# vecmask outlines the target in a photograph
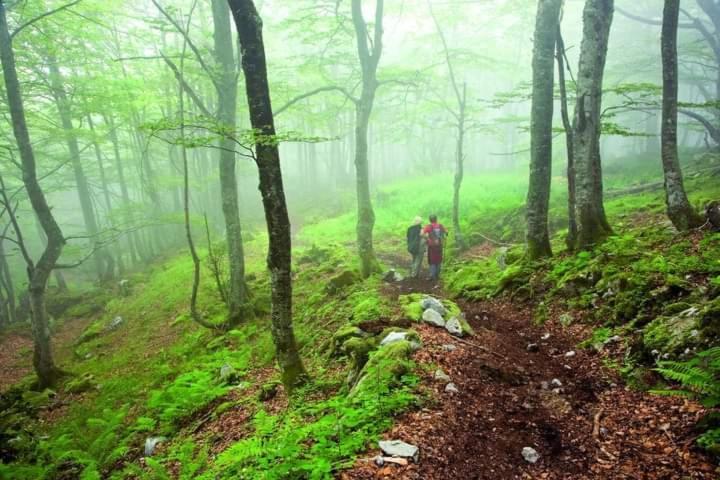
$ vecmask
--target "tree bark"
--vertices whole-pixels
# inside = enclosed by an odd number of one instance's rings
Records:
[[[234,142],[231,138],[227,137],[220,140],[219,167],[221,201],[226,230],[227,246],[229,264],[228,319],[229,326],[234,327],[243,319],[252,314],[252,309],[248,307],[248,303],[245,274],[244,252],[239,211],[238,190],[236,172],[236,159]],[[230,20],[230,12],[226,0],[212,0],[214,24],[214,36],[215,58],[222,71],[217,80],[218,110],[218,122],[230,132],[235,132],[236,126],[237,85],[236,67]]]
[[[574,249],[577,241],[576,195],[576,181],[575,166],[573,144],[573,129],[569,115],[565,71],[566,66],[565,61],[566,55],[564,42],[561,31],[560,24],[558,27],[556,49],[556,56],[558,68],[558,78],[560,97],[561,114],[566,140],[567,166],[568,196],[568,234],[566,240],[566,245],[570,250]]]
[[[64,81],[59,68],[57,59],[50,54],[47,58],[48,63],[49,79],[58,112],[64,132],[76,184],[76,187],[86,232],[89,237],[94,249],[99,249],[93,256],[96,276],[101,280],[107,280],[106,266],[110,263],[106,250],[98,248],[97,237],[99,232],[89,186],[81,161],[79,147],[72,120],[72,114],[70,102],[65,91]]]
[[[466,95],[467,85],[463,82],[462,93],[458,101],[458,119],[457,126],[456,155],[455,172],[453,182],[453,191],[452,220],[455,239],[455,246],[458,250],[462,250],[466,247],[460,226],[460,194],[462,183],[464,176],[464,145],[466,112]]]
[[[602,84],[610,31],[613,16],[614,0],[586,0],[583,15],[583,36],[578,73],[576,103],[573,122],[577,204],[578,224],[578,234],[577,247],[584,249],[601,242],[612,233],[604,211],[603,198],[602,172],[600,152]]]
[[[106,215],[109,222],[112,227],[116,228],[116,223],[112,214],[112,204],[110,196],[110,191],[108,183],[101,149],[96,137],[96,133],[94,123],[92,119],[92,114],[87,115],[88,126],[93,136],[92,141],[93,146],[97,162],[104,202],[105,202]],[[115,259],[110,252],[105,250],[106,260],[106,266],[104,274],[104,278],[109,279],[114,277]],[[124,270],[121,250],[117,256],[118,267],[120,271]]]
[[[689,202],[684,188],[683,177],[678,157],[677,144],[677,120],[678,82],[677,35],[680,5],[680,0],[665,0],[661,40],[661,48],[663,71],[663,90],[661,144],[661,153],[664,175],[664,181],[667,213],[674,226],[680,231],[686,231],[692,228],[702,225],[703,221],[699,214],[693,209]]]
[[[554,95],[554,58],[562,0],[540,0],[538,5],[534,38],[533,61],[533,77],[531,119],[531,151],[529,188],[527,198],[527,256],[532,260],[552,255],[548,226],[548,218],[552,165],[552,130]]]
[[[16,295],[13,280],[11,276],[4,245],[3,239],[0,239],[0,285],[5,292],[5,297],[4,302],[6,310],[6,319],[9,324],[15,323],[16,319]]]
[[[360,98],[356,102],[355,154],[357,205],[358,218],[357,223],[357,242],[361,265],[361,273],[364,278],[368,277],[374,272],[378,270],[378,266],[373,247],[373,233],[375,218],[370,192],[370,177],[368,155],[368,133],[370,118],[378,85],[376,74],[383,47],[382,43],[383,0],[377,0],[376,5],[374,41],[372,51],[368,44],[368,29],[362,13],[361,0],[352,0],[352,18],[356,35],[358,55],[362,72],[362,89]]]
[[[124,167],[120,152],[120,146],[115,123],[112,115],[105,115],[103,118],[109,130],[109,138],[113,147],[113,151],[119,186],[123,202],[124,218],[128,228],[134,227],[134,219],[131,210],[131,201],[128,186],[125,177]],[[137,265],[140,260],[138,243],[139,243],[137,232],[133,229],[128,236],[128,244],[132,265]]]
[[[62,372],[56,366],[53,359],[47,312],[45,308],[45,295],[48,279],[61,254],[65,241],[61,230],[53,215],[37,178],[35,158],[26,122],[21,90],[17,75],[14,54],[8,27],[4,0],[0,0],[0,55],[5,83],[5,91],[13,127],[13,131],[21,158],[23,183],[32,207],[37,216],[48,239],[46,246],[39,260],[35,263],[28,256],[26,260],[31,311],[31,323],[34,341],[33,363],[38,379],[38,386],[43,388],[54,385]]]
[[[272,333],[283,382],[289,390],[305,381],[306,374],[296,343],[292,322],[291,234],[290,224],[284,191],[279,152],[276,138],[267,74],[267,70],[262,31],[262,21],[252,0],[228,0],[238,32],[251,125],[256,134],[255,153],[260,181],[259,187],[264,207],[269,239],[268,265],[271,276],[271,311]]]

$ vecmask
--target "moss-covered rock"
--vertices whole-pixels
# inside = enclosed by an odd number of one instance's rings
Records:
[[[391,387],[393,382],[403,375],[408,373],[411,368],[410,356],[414,350],[413,346],[410,341],[404,340],[393,343],[383,346],[371,354],[368,361],[360,372],[349,394],[352,397],[357,396],[361,396],[369,390],[374,388],[381,390]]]
[[[658,317],[651,322],[644,328],[643,335],[643,342],[645,349],[649,351],[656,350],[663,353],[677,353],[691,344],[697,343],[699,330],[698,313],[697,309],[691,308],[671,317],[665,316]]]
[[[362,338],[354,337],[349,339],[344,343],[342,348],[344,352],[350,360],[351,364],[348,379],[348,384],[353,384],[368,360],[370,354],[377,346],[377,340],[374,338]]]
[[[97,320],[91,324],[87,327],[76,341],[75,344],[80,345],[87,342],[92,340],[100,336],[104,330],[104,326],[101,321]]]
[[[53,390],[46,389],[40,392],[31,390],[24,391],[22,394],[22,400],[27,404],[33,409],[37,409],[45,407],[52,401],[56,394]]]
[[[86,375],[69,380],[65,385],[65,391],[68,393],[72,393],[77,394],[86,392],[92,389],[96,389],[98,386],[92,374],[84,374]]]
[[[342,272],[331,278],[326,286],[326,292],[330,294],[336,293],[356,283],[361,279],[358,273],[352,270],[346,270]]]
[[[336,331],[332,338],[329,348],[329,352],[330,356],[335,357],[341,356],[345,353],[343,349],[344,344],[350,339],[355,338],[362,338],[367,336],[366,332],[365,332],[355,325],[345,325]]]
[[[422,302],[424,298],[428,297],[428,294],[414,293],[413,294],[401,295],[398,299],[403,315],[410,320],[418,322],[422,320],[423,312]],[[461,310],[455,302],[447,299],[440,299],[441,302],[446,311],[444,317],[447,319],[461,315]]]
[[[273,381],[262,385],[258,391],[258,400],[265,402],[273,399],[277,395],[280,385],[280,381]]]

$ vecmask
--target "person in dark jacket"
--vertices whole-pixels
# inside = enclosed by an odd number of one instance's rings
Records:
[[[411,277],[415,278],[419,277],[425,251],[424,244],[422,237],[422,218],[418,216],[414,220],[413,225],[407,229],[407,248],[412,257],[411,272]]]

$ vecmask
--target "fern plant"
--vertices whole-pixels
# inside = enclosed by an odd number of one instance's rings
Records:
[[[672,361],[660,362],[657,371],[665,377],[681,384],[684,389],[672,390],[656,390],[652,393],[664,395],[678,395],[696,399],[707,408],[714,408],[720,405],[720,347],[713,347],[698,354],[693,359],[684,362]],[[720,451],[720,428],[712,428],[698,438],[698,444],[705,449],[712,451]]]

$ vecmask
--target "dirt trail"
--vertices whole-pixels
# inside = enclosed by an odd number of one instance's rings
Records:
[[[477,335],[465,342],[458,341],[443,330],[424,325],[418,327],[424,346],[416,355],[416,361],[440,366],[458,387],[459,394],[445,393],[445,383],[433,379],[432,370],[422,378],[422,386],[435,400],[420,410],[403,415],[384,437],[409,442],[421,448],[419,464],[377,466],[370,460],[381,452],[373,449],[350,470],[340,474],[341,479],[527,479],[718,479],[715,465],[693,446],[695,436],[692,427],[703,411],[698,405],[681,399],[655,396],[628,390],[612,372],[602,367],[602,355],[575,347],[582,336],[578,328],[568,330],[552,323],[539,327],[533,326],[528,312],[504,302],[466,303],[460,304]],[[394,296],[411,291],[422,291],[441,297],[442,292],[426,281],[408,280],[388,287],[386,294]],[[540,460],[532,465],[525,461],[521,453],[524,447],[533,447],[540,455]],[[455,351],[447,351],[443,345],[455,344]]]
[[[0,387],[1,394],[33,371],[32,363],[33,341],[29,326],[20,330],[8,333],[0,338]],[[56,362],[61,365],[72,355],[72,348],[74,343],[93,319],[89,318],[74,318],[63,321],[52,334],[52,346]]]

